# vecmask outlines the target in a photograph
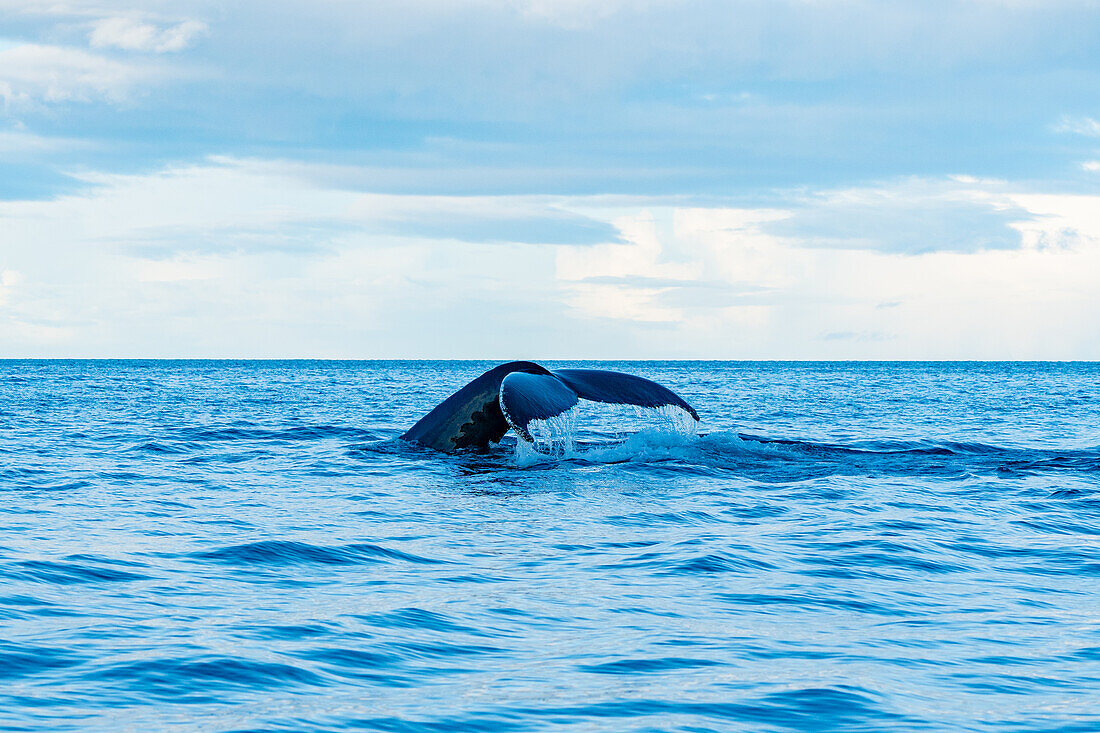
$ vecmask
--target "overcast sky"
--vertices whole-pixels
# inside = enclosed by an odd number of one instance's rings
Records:
[[[868,1],[482,0],[162,2],[0,1],[0,356],[119,357],[1100,359],[1100,2],[1089,0]]]

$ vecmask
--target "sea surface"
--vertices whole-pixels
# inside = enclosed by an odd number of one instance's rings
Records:
[[[1100,731],[1100,364],[964,363],[542,362],[630,371],[672,387],[701,413],[697,434],[678,433],[657,415],[586,405],[566,456],[519,453],[512,435],[487,453],[447,456],[400,442],[400,433],[493,362],[166,361],[2,361],[0,373],[0,730],[37,731]]]

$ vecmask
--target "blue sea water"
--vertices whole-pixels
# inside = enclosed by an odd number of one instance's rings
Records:
[[[776,363],[698,362],[571,363],[638,373],[672,387],[700,411],[699,435],[681,436],[634,412],[592,406],[579,420],[573,457],[518,458],[513,437],[485,454],[446,456],[402,443],[397,437],[436,403],[494,364],[477,362],[4,361],[0,374],[0,729],[34,731],[1099,731],[1100,720],[1100,365],[1017,363]]]

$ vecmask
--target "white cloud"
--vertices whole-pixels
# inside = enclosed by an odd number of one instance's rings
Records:
[[[625,7],[629,8],[631,12],[643,11],[659,2],[668,4],[670,0],[635,0],[631,3],[624,0],[506,0],[506,4],[518,7],[525,16],[567,28],[576,29],[585,28],[614,15]]]
[[[962,201],[984,198],[1031,214],[1018,223],[1018,248],[909,253],[852,248],[830,249],[801,238],[771,234],[770,226],[790,216],[792,211],[718,208],[664,208],[631,223],[618,222],[630,244],[558,251],[558,274],[572,294],[570,304],[578,315],[638,324],[662,323],[674,333],[654,346],[653,354],[667,354],[672,341],[679,355],[718,358],[1097,358],[1100,312],[1100,196],[1013,194],[1004,183],[982,183],[955,193]],[[843,191],[821,195],[824,201],[843,201]],[[887,201],[900,192],[885,186],[879,195]]]
[[[84,141],[54,137],[48,137],[37,135],[17,129],[15,130],[0,130],[0,153],[8,156],[58,151],[75,149],[88,146]]]
[[[0,50],[0,97],[7,106],[39,102],[88,101],[99,99],[118,101],[123,100],[134,86],[155,76],[157,71],[149,67],[138,67],[72,48],[33,44],[22,44]]]
[[[2,306],[7,302],[8,292],[16,286],[20,280],[20,272],[13,270],[2,270],[0,273],[0,306]]]
[[[659,302],[658,295],[669,290],[668,282],[696,282],[704,277],[701,262],[677,262],[669,260],[660,241],[652,215],[646,211],[617,218],[615,223],[625,241],[621,243],[609,243],[586,248],[563,248],[556,256],[557,276],[566,282],[570,295],[567,301],[576,311],[605,318],[646,323],[676,323],[685,317],[681,308]]]
[[[939,185],[964,201],[986,200],[1030,213],[1017,224],[1019,247],[909,254],[871,249],[829,249],[769,231],[797,208],[694,207],[626,197],[382,196],[322,186],[298,174],[296,165],[225,159],[143,175],[87,175],[88,190],[48,201],[0,202],[0,269],[17,275],[0,275],[0,352],[27,355],[458,357],[967,358],[1099,358],[1100,197],[1016,193],[1004,182],[954,180]],[[441,223],[464,210],[484,222],[521,212],[538,222],[554,213],[609,224],[622,241],[547,246],[466,240],[440,232],[395,232],[376,224],[427,217]],[[879,198],[888,201],[915,189],[913,181],[882,187]],[[839,191],[820,195],[821,205],[847,198]]]
[[[375,225],[378,216],[462,210],[464,203],[486,217],[507,215],[515,206],[537,214],[539,202],[501,198],[494,211],[490,198],[472,201],[375,196],[316,186],[269,165],[255,165],[247,161],[223,161],[142,175],[82,175],[92,186],[81,193],[45,201],[0,202],[0,226],[6,234],[0,248],[0,266],[23,273],[23,282],[0,309],[0,352],[11,354],[161,355],[212,354],[371,356],[485,355],[521,328],[515,321],[535,303],[550,302],[556,293],[551,248],[502,243],[460,244],[452,238],[380,233]],[[509,343],[538,345],[534,331]]]
[[[1059,132],[1089,136],[1100,136],[1100,121],[1087,117],[1080,117],[1064,116],[1055,127],[1055,131]]]
[[[1081,164],[1082,169],[1089,172],[1100,172],[1100,160],[1094,160],[1092,161],[1087,161]]]
[[[956,176],[946,180],[910,179],[889,185],[852,188],[820,192],[795,198],[792,202],[795,206],[788,216],[768,226],[769,232],[790,237],[801,244],[836,249],[866,249],[913,254],[943,251],[965,252],[986,249],[1010,249],[1020,246],[1020,234],[1017,224],[1031,219],[1029,213],[1014,203],[1001,182]]]
[[[107,18],[97,21],[89,35],[90,46],[99,48],[112,47],[133,51],[174,52],[182,50],[189,46],[195,38],[206,30],[206,25],[198,21],[190,20],[163,27],[129,17],[122,17]]]

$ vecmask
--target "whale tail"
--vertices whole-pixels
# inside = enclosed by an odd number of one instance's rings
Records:
[[[665,406],[678,406],[698,421],[697,412],[674,392],[650,380],[618,372],[588,369],[567,369],[550,371],[532,362],[517,361],[497,366],[471,382],[432,410],[403,435],[404,439],[447,453],[470,448],[485,449],[491,443],[499,442],[510,428],[525,441],[534,442],[528,428],[531,422],[555,417],[571,409],[580,399],[613,404],[624,404],[655,408]]]

